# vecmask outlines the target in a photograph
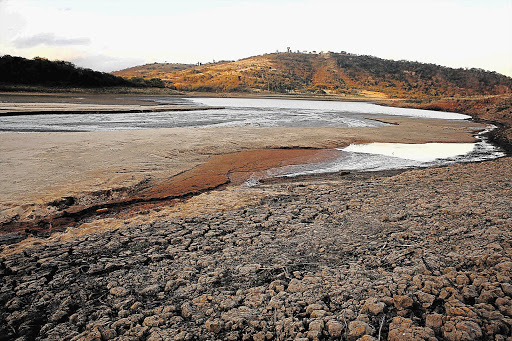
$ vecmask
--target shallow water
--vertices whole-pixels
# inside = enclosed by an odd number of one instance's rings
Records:
[[[251,126],[315,127],[324,126],[353,127],[372,127],[387,126],[385,123],[367,119],[373,115],[395,115],[415,117],[446,119],[468,119],[465,115],[424,110],[386,107],[364,102],[349,102],[327,101],[271,99],[213,98],[196,98],[150,97],[141,99],[169,104],[221,106],[225,109],[172,112],[126,113],[70,114],[25,115],[0,117],[0,131],[7,132],[56,132],[104,131],[182,127],[197,128]]]
[[[450,165],[456,163],[476,162],[494,159],[505,156],[504,152],[499,148],[489,143],[484,134],[495,127],[489,126],[487,130],[483,131],[476,136],[480,140],[475,143],[438,143],[416,144],[384,143],[354,144],[347,147],[338,149],[338,156],[331,161],[311,164],[294,165],[271,169],[264,173],[250,179],[245,185],[252,186],[257,184],[259,180],[272,177],[291,177],[303,175],[330,173],[342,171],[376,171]]]
[[[316,127],[327,126],[350,127],[372,127],[387,126],[388,124],[370,119],[373,115],[384,116],[388,115],[421,118],[461,120],[468,119],[469,116],[453,113],[404,108],[386,107],[364,102],[316,101],[312,100],[228,98],[187,98],[165,97],[142,97],[139,99],[168,104],[221,106],[225,109],[191,111],[144,113],[106,113],[92,114],[28,115],[0,117],[0,132],[13,132],[102,131],[183,127],[192,128],[233,127],[247,126],[266,127],[278,126],[287,127]],[[474,144],[429,144],[425,145],[377,144],[350,146],[338,151],[339,155],[335,160],[325,163],[292,166],[269,170],[265,176],[290,176],[306,174],[333,172],[344,170],[380,170],[450,164],[456,162],[470,162],[496,158],[505,155],[501,151],[484,140]]]
[[[227,109],[255,109],[255,112],[265,112],[283,114],[288,114],[308,120],[310,119],[306,116],[312,113],[319,115],[320,117],[330,119],[335,121],[337,117],[345,115],[383,115],[402,116],[422,118],[445,119],[453,120],[468,119],[472,117],[465,115],[456,113],[407,108],[388,107],[366,102],[334,101],[301,100],[293,99],[286,99],[244,98],[192,98],[185,100],[190,100],[197,104],[216,106],[223,106]],[[163,100],[162,103],[170,103]]]

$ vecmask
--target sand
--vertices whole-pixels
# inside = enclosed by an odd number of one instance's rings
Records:
[[[44,235],[36,233],[12,245],[0,245],[0,273],[4,278],[0,292],[0,334],[9,339],[25,338],[90,340],[101,339],[189,340],[194,339],[360,339],[429,339],[463,340],[486,339],[506,340],[512,330],[511,239],[511,159],[403,171],[344,173],[268,181],[251,188],[239,184],[253,172],[280,165],[309,162],[332,157],[331,149],[357,142],[474,142],[473,133],[484,125],[463,121],[445,121],[383,117],[396,125],[378,128],[255,128],[169,129],[87,133],[0,133],[0,196],[3,220],[33,222],[39,219],[89,207],[102,212],[74,222],[69,216],[69,228]],[[106,204],[137,199],[137,205],[117,210]],[[217,188],[190,197],[182,194],[212,187]]]
[[[0,191],[0,221],[25,220],[30,216],[46,216],[54,207],[48,208],[48,204],[63,197],[74,197],[79,205],[97,204],[102,201],[124,200],[126,196],[147,188],[172,183],[177,175],[209,162],[220,162],[214,156],[252,150],[285,149],[327,149],[345,146],[357,142],[391,142],[414,143],[439,142],[474,142],[473,132],[482,129],[484,125],[466,121],[456,121],[416,119],[394,117],[379,119],[395,125],[384,127],[341,128],[283,128],[279,127],[259,128],[251,127],[195,129],[179,128],[107,132],[56,133],[0,133],[0,180],[2,184]],[[221,177],[238,167],[236,156],[230,155]],[[283,153],[282,157],[272,156],[274,162],[268,163],[268,169],[281,164],[290,157]],[[260,152],[259,158],[265,160],[270,158],[264,152]],[[216,187],[208,183],[202,183],[204,188]],[[243,161],[245,156],[241,153],[238,159]]]

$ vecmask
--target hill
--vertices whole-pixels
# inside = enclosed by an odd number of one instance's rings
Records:
[[[512,78],[500,74],[479,69],[457,69],[417,62],[388,60],[370,56],[364,56],[345,53],[277,53],[251,57],[237,61],[193,66],[178,64],[151,64],[115,72],[114,75],[125,77],[141,77],[145,78],[158,77],[169,87],[184,91],[274,93],[305,94],[328,94],[346,96],[370,96],[375,97],[420,99],[442,97],[507,94],[512,92]]]
[[[193,68],[197,64],[190,64],[168,63],[152,63],[133,67],[111,73],[119,76],[129,78],[135,77],[148,78],[159,78],[173,72],[180,71]]]
[[[146,87],[150,86],[163,87],[163,83],[159,80],[138,78],[128,79],[116,76],[111,74],[78,67],[70,62],[64,61],[51,61],[47,59],[37,57],[33,59],[29,59],[5,55],[0,58],[0,83],[3,85],[34,85],[54,87],[83,87],[87,88],[102,87]]]

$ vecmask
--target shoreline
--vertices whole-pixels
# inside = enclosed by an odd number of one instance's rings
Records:
[[[0,223],[4,230],[22,231],[25,235],[42,232],[46,229],[60,228],[66,224],[74,224],[72,217],[79,217],[103,208],[116,207],[154,200],[178,198],[237,181],[233,171],[240,162],[245,162],[247,153],[257,153],[259,160],[268,159],[274,150],[282,149],[274,164],[266,162],[269,169],[281,164],[293,164],[286,153],[318,149],[315,154],[326,153],[321,150],[346,146],[352,143],[387,142],[419,143],[436,142],[475,142],[474,132],[483,129],[482,125],[467,121],[456,121],[376,116],[377,120],[390,123],[388,127],[338,128],[333,127],[301,128],[271,127],[267,128],[246,127],[197,129],[173,128],[97,132],[20,134],[7,132],[0,135],[2,158],[0,165],[4,185],[0,193],[3,199],[0,203]],[[210,174],[209,168],[225,169],[217,174]],[[119,103],[123,98],[108,99]],[[238,172],[240,180],[244,178],[243,172]],[[152,190],[154,194],[144,194]],[[86,106],[91,104],[72,104]],[[37,222],[33,229],[29,227]]]
[[[352,143],[390,142],[401,143],[456,142],[476,142],[475,132],[485,128],[481,124],[464,120],[443,120],[377,116],[371,118],[392,125],[385,127],[326,127],[310,128],[260,127],[213,128],[194,130],[183,128],[170,128],[97,132],[41,133],[27,135],[10,132],[0,134],[3,161],[0,165],[4,187],[0,192],[3,199],[0,203],[0,230],[21,231],[25,236],[76,224],[95,215],[97,210],[108,210],[157,201],[167,201],[186,197],[229,184],[235,185],[245,181],[254,173],[285,165],[307,163],[329,157],[328,149],[344,147]],[[107,110],[126,99],[118,96],[101,96]],[[152,111],[154,106],[139,97],[136,101],[143,102],[145,107]],[[265,161],[256,168],[243,170],[251,161],[254,165]],[[97,101],[95,96],[89,98],[73,98],[77,101]],[[68,104],[68,106],[92,107],[91,103]],[[296,158],[300,153],[310,156]],[[56,96],[66,101],[68,96]],[[23,101],[31,98],[22,96]],[[50,102],[54,96],[47,96]]]
[[[512,157],[489,161],[429,168],[374,172],[350,172],[267,180],[254,187],[225,185],[187,197],[171,199],[167,196],[193,184],[243,180],[243,176],[266,166],[258,161],[267,158],[272,163],[307,161],[328,149],[356,141],[473,141],[472,132],[484,126],[477,123],[392,117],[396,125],[377,128],[266,128],[164,129],[112,132],[74,133],[0,134],[0,199],[10,198],[13,206],[0,205],[0,213],[19,220],[62,214],[73,222],[56,232],[33,235],[10,245],[0,245],[0,273],[3,277],[0,296],[0,334],[8,339],[27,338],[89,340],[188,340],[199,339],[247,340],[388,339],[448,340],[507,339],[512,329],[512,203]],[[117,211],[100,205],[137,197],[147,201]],[[86,206],[96,214],[79,221],[65,215]]]

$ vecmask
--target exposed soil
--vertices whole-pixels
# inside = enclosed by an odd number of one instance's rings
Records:
[[[369,176],[336,175],[261,185],[257,190],[260,195],[237,207],[242,200],[228,201],[214,211],[200,213],[234,191],[216,191],[196,197],[193,211],[187,211],[188,202],[157,212],[140,212],[143,223],[121,218],[109,228],[100,228],[93,233],[67,238],[65,234],[16,250],[16,246],[5,247],[0,266],[3,275],[0,299],[0,333],[4,338],[97,340],[214,340],[316,339],[371,340],[505,340],[512,335],[512,213],[511,159],[505,158],[496,161],[431,169],[406,171],[395,175],[380,173]],[[239,187],[239,199],[254,192]],[[180,216],[178,208],[189,213]]]
[[[19,220],[11,220],[0,225],[0,230],[4,235],[0,241],[0,243],[8,243],[17,242],[29,235],[35,235],[44,236],[55,231],[60,231],[68,227],[79,226],[84,221],[107,212],[111,214],[123,211],[139,211],[141,207],[145,209],[168,205],[171,200],[187,198],[191,196],[229,184],[239,185],[255,174],[272,168],[295,164],[325,161],[337,154],[336,151],[317,149],[261,149],[213,156],[207,162],[173,177],[172,180],[156,186],[145,188],[137,192],[133,191],[130,195],[126,195],[121,199],[99,202],[91,205],[77,204],[74,197],[65,197],[60,200],[48,203],[59,210],[39,219]]]
[[[329,153],[315,148],[331,148],[356,141],[423,142],[472,140],[471,133],[480,125],[395,118],[396,126],[373,129],[227,129],[194,131],[172,130],[107,134],[36,134],[33,139],[17,134],[1,134],[3,218],[10,217],[17,221],[42,218],[86,207],[95,213],[59,232],[41,236],[31,236],[17,243],[0,246],[0,339],[11,340],[431,340],[512,340],[512,159],[508,157],[487,162],[415,170],[368,173],[346,173],[266,181],[254,187],[237,186],[251,174],[277,165],[330,157]],[[141,200],[119,210],[104,204]],[[192,189],[203,194],[182,199]],[[47,180],[49,186],[41,186],[41,177]],[[124,170],[112,177],[112,169]],[[232,186],[221,186],[231,180]]]
[[[282,128],[278,127],[260,128],[249,127],[231,128],[186,129],[182,128],[109,132],[72,133],[0,134],[0,223],[3,231],[15,233],[4,237],[13,242],[30,233],[62,228],[84,218],[99,209],[121,207],[135,203],[179,197],[213,188],[228,182],[241,183],[254,172],[281,165],[314,161],[312,157],[328,158],[331,152],[318,150],[345,146],[354,142],[474,142],[472,133],[485,125],[464,121],[423,120],[394,117],[380,119],[395,124],[387,127],[341,128],[330,127],[320,128]]]

